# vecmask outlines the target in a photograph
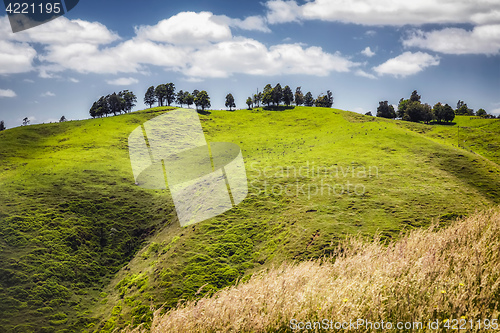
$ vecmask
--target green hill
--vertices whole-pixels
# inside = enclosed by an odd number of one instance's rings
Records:
[[[240,110],[235,112],[215,111],[200,116],[208,142],[233,142],[241,147],[247,170],[250,194],[239,206],[217,217],[185,228],[180,228],[169,192],[143,189],[135,185],[128,154],[127,138],[131,131],[144,122],[164,112],[165,108],[156,108],[115,117],[23,127],[0,132],[0,298],[0,326],[8,332],[79,332],[83,329],[109,331],[130,322],[148,322],[152,316],[150,305],[172,307],[180,300],[209,294],[242,278],[247,279],[251,273],[287,259],[302,260],[332,253],[340,240],[351,234],[373,235],[378,230],[384,239],[396,238],[402,230],[426,226],[435,218],[443,225],[458,216],[467,215],[477,209],[500,204],[500,170],[497,144],[494,140],[500,133],[497,119],[475,122],[458,116],[456,123],[470,122],[466,149],[454,147],[455,126],[413,124],[370,117],[334,109],[299,107],[284,111]]]

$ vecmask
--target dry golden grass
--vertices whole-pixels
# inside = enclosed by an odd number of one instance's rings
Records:
[[[312,322],[327,319],[336,322],[347,322],[362,319],[374,322],[410,322],[452,319],[498,319],[500,310],[500,209],[493,209],[458,221],[445,229],[438,230],[426,229],[414,230],[392,244],[384,245],[377,239],[369,242],[356,238],[351,238],[339,247],[335,260],[310,261],[284,265],[253,276],[248,282],[217,292],[213,297],[187,302],[163,315],[156,313],[151,332],[282,332],[291,331],[290,324],[291,318],[301,322]]]

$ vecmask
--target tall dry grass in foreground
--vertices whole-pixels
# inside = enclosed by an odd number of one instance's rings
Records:
[[[163,315],[156,313],[151,332],[277,332],[291,331],[290,320],[295,319],[299,322],[318,321],[325,319],[341,322],[360,319],[376,322],[409,322],[452,319],[499,319],[500,305],[500,209],[495,209],[461,220],[443,230],[415,230],[386,247],[379,241],[367,242],[353,237],[339,247],[336,260],[311,261],[294,264],[286,264],[254,276],[247,282],[218,292],[212,297],[189,302]]]

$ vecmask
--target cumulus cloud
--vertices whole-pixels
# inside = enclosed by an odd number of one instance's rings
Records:
[[[69,70],[81,73],[116,74],[147,73],[150,65],[161,67],[166,70],[182,73],[187,77],[198,80],[210,77],[228,77],[234,74],[265,75],[297,74],[325,76],[333,72],[347,72],[359,65],[339,53],[329,53],[319,47],[288,43],[268,46],[254,39],[237,36],[233,36],[231,28],[268,31],[263,17],[251,16],[243,20],[233,19],[222,15],[216,16],[209,12],[182,12],[154,25],[135,27],[136,36],[125,41],[99,23],[64,19],[52,27],[54,35],[48,34],[49,28],[18,37],[10,35],[15,41],[2,41],[6,43],[14,43],[19,47],[31,47],[28,43],[37,43],[43,45],[38,55],[33,51],[23,70],[31,70],[31,61],[36,55],[40,63],[36,68],[42,78],[60,77],[58,73]],[[131,78],[126,76],[118,80],[110,80],[108,84],[132,84]],[[68,34],[59,33],[65,29],[75,32],[75,37],[68,39]],[[0,23],[0,31],[4,28]]]
[[[416,74],[422,71],[426,68],[430,66],[434,66],[439,65],[440,61],[439,57],[430,55],[431,54],[420,52],[413,53],[411,52],[404,52],[404,53],[394,58],[388,60],[384,63],[380,65],[373,68],[375,72],[379,75],[392,75],[396,77],[404,77]]]
[[[198,13],[192,12],[182,12],[167,19],[161,21],[157,24],[153,26],[142,26],[136,27],[136,33],[139,38],[160,42],[164,42],[176,44],[197,44],[227,40],[232,37],[231,31],[228,25],[214,18],[214,15],[210,12],[202,12]]]
[[[113,80],[107,80],[106,82],[111,85],[124,86],[135,84],[139,82],[137,79],[130,77],[126,78],[120,78]]]
[[[271,24],[283,23],[290,22],[299,21],[302,15],[302,11],[300,6],[294,1],[272,0],[265,3],[268,11],[267,14],[267,21]]]
[[[481,54],[494,55],[500,53],[500,24],[494,25],[486,25],[473,28],[473,30],[468,30],[457,28],[448,28],[426,32],[420,30],[412,31],[409,35],[403,42],[404,47],[416,47],[446,54]]]
[[[362,54],[368,57],[371,57],[375,55],[375,51],[374,53],[370,48],[371,47],[367,47],[362,51],[361,52]]]
[[[9,89],[0,89],[0,98],[12,98],[17,96],[17,95],[13,90]]]
[[[364,70],[358,69],[355,73],[355,75],[368,78],[371,79],[376,79],[376,76],[372,74],[365,72]]]
[[[33,61],[36,55],[35,49],[29,45],[25,43],[15,43],[8,41],[0,40],[0,74],[8,74],[23,73],[31,71],[33,68]]]
[[[474,1],[466,0],[443,1],[427,0],[418,1],[396,0],[320,0],[308,1],[302,5],[298,5],[296,1],[272,0],[265,3],[268,10],[267,18],[270,24],[289,22],[303,20],[314,20],[335,21],[367,25],[386,25],[400,26],[407,25],[419,25],[431,23],[441,24],[446,23],[468,23],[477,24],[500,23],[500,2],[490,0],[478,0]]]
[[[238,28],[244,30],[251,30],[265,32],[267,33],[272,31],[268,27],[265,18],[260,16],[250,16],[244,19],[244,20],[232,18],[224,15],[220,15],[216,16],[214,15],[212,19],[216,22],[220,22],[230,27]]]

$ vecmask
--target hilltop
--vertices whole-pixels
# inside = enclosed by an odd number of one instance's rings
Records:
[[[32,331],[49,332],[65,328],[71,331],[111,331],[128,323],[151,322],[150,305],[172,307],[180,300],[211,294],[239,279],[248,280],[252,273],[287,260],[301,261],[334,253],[339,242],[349,235],[373,236],[377,231],[383,240],[397,239],[401,231],[429,226],[433,220],[443,227],[457,217],[468,215],[476,209],[500,204],[500,170],[497,144],[494,140],[500,133],[498,120],[472,120],[467,117],[456,117],[456,124],[468,127],[467,149],[454,146],[455,126],[433,126],[381,119],[330,108],[299,107],[280,111],[250,110],[216,111],[200,114],[207,142],[232,142],[240,145],[246,165],[250,193],[241,204],[220,216],[185,228],[179,226],[169,191],[145,190],[135,185],[128,154],[127,138],[131,131],[144,122],[166,112],[169,108],[155,108],[114,117],[16,128],[0,132],[0,280],[1,286],[0,325],[8,331]]]

